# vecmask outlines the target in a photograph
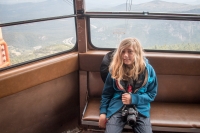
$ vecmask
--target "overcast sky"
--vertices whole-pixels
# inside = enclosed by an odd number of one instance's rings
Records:
[[[119,4],[126,3],[127,0],[89,0],[85,0],[87,5],[87,3],[93,3],[97,4],[99,3],[103,4],[101,3],[105,3],[109,5],[115,4],[113,5]],[[3,4],[12,4],[17,3],[32,2],[38,2],[47,1],[45,0],[0,0],[0,3]],[[200,0],[164,0],[163,1],[172,2],[185,3],[190,4],[199,3],[200,5]],[[132,0],[133,5],[134,4],[144,3],[146,2],[153,1],[151,0]],[[57,0],[60,1],[67,1],[67,0]],[[72,1],[73,0],[69,0],[68,1]],[[128,1],[132,1],[130,0],[128,0]]]
[[[197,1],[197,0],[164,0],[162,1],[172,2],[187,3],[189,3]],[[125,3],[127,0],[95,0],[96,1],[94,2],[103,1],[101,2],[105,1],[103,2],[109,2],[109,3],[113,1],[120,3]],[[133,4],[143,3],[151,1],[154,1],[152,0],[133,0],[132,1]],[[89,1],[94,1],[94,0],[86,0],[86,2]],[[131,1],[131,0],[129,0],[127,1]],[[198,0],[199,2],[200,0]]]
[[[3,4],[14,4],[18,3],[31,2],[38,2],[47,1],[45,0],[0,0],[0,3]]]
[[[126,1],[131,1],[131,0],[85,0],[86,2],[86,4],[90,2],[95,3],[104,3],[115,4],[119,3],[118,4],[126,3]],[[189,4],[190,2],[190,4],[194,3],[198,3],[196,2],[200,3],[200,0],[164,0],[162,1],[170,2],[185,3]],[[132,0],[132,3],[133,4],[138,4],[152,1],[154,0]]]

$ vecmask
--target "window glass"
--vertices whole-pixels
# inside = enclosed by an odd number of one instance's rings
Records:
[[[68,18],[66,19],[61,19],[48,21],[33,23],[26,24],[13,26],[5,27],[2,28],[3,38],[7,44],[8,46],[9,53],[11,64],[11,65],[23,62],[52,54],[58,53],[64,51],[72,49],[75,45],[76,40],[75,25],[74,18]]]
[[[121,11],[140,12],[144,12],[142,11],[149,12],[164,12],[183,13],[200,13],[200,1],[198,0],[100,0],[96,1],[92,0],[85,0],[86,6],[86,11],[95,11],[99,12],[112,11]]]
[[[100,48],[114,48],[118,46],[119,42],[123,39],[127,37],[135,37],[139,39],[144,49],[165,50],[170,50],[193,51],[200,51],[200,22],[196,21],[181,21],[167,20],[163,20],[129,19],[109,19],[95,18],[91,18],[90,21],[91,41],[94,46]]]
[[[74,0],[1,0],[0,3],[0,24],[5,23],[19,21],[35,19],[51,17],[60,16],[65,15],[74,14],[73,1]]]

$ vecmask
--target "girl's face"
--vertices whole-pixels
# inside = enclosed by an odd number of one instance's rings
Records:
[[[134,50],[132,46],[130,46],[126,48],[122,51],[122,59],[124,64],[128,66],[131,66],[134,62],[135,58],[135,54]]]

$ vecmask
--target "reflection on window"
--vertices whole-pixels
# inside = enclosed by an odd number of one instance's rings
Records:
[[[75,45],[76,39],[75,27],[74,23],[74,18],[67,18],[69,19],[64,19],[48,21],[44,22],[33,23],[20,25],[5,27],[2,28],[3,38],[7,44],[9,52],[11,65],[23,62],[52,54],[53,54],[72,49]]]
[[[92,43],[95,47],[102,48],[113,48],[117,47],[117,46],[121,40],[127,37],[135,37],[139,39],[144,49],[168,50],[194,51],[200,51],[200,37],[199,39],[200,33],[200,22],[196,21],[185,21],[163,20],[155,20],[133,19],[97,19],[93,18],[90,20],[91,38]]]
[[[0,24],[5,23],[19,21],[35,19],[51,17],[60,16],[65,15],[74,14],[73,5],[73,0],[1,0],[0,3]]]
[[[200,1],[194,0],[152,0],[100,0],[96,1],[92,0],[86,0],[86,10],[89,11],[98,11],[102,12],[107,11],[122,11],[141,12],[145,11],[150,12],[164,12],[183,13],[200,13]]]

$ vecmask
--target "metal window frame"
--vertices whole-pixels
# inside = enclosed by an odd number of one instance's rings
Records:
[[[177,20],[194,21],[200,21],[200,14],[196,14],[182,13],[162,13],[140,12],[85,12],[87,13],[83,14],[85,17],[96,18],[116,18],[133,19],[151,19],[168,20]]]

